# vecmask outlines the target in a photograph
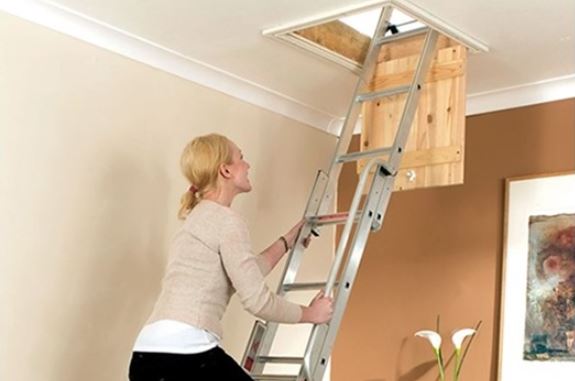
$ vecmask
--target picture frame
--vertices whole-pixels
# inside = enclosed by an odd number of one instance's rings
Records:
[[[575,333],[571,319],[566,317],[565,304],[570,315],[575,300],[563,297],[565,288],[571,288],[575,275],[575,257],[572,268],[567,254],[562,254],[565,247],[573,256],[573,234],[575,223],[575,172],[564,172],[506,179],[505,186],[506,193],[504,227],[504,244],[502,274],[498,381],[539,381],[544,380],[563,381],[572,380],[575,373],[575,339],[569,336]],[[561,311],[553,309],[568,300],[560,306]],[[558,259],[564,258],[566,262]]]

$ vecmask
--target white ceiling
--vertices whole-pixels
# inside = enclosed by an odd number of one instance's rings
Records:
[[[262,30],[283,25],[352,6],[360,6],[377,1],[339,0],[122,0],[56,0],[51,2],[18,0],[22,3],[49,3],[57,5],[131,35],[228,74],[234,78],[327,115],[338,116],[345,114],[356,76],[346,69],[313,54],[262,36]],[[409,0],[414,4],[457,29],[483,42],[490,47],[489,52],[470,55],[468,69],[468,94],[484,93],[567,76],[571,80],[575,72],[575,0]]]

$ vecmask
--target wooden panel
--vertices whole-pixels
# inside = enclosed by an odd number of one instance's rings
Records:
[[[463,182],[465,114],[465,72],[467,51],[463,46],[456,45],[446,38],[442,37],[429,74],[423,87],[419,103],[400,168],[395,183],[395,190],[413,189],[425,187],[459,184]],[[364,122],[361,140],[361,151],[392,145],[407,95],[403,94],[385,98],[378,101],[365,103],[363,112]],[[379,57],[392,57],[379,63],[371,87],[375,91],[410,83],[418,60],[423,38],[421,36],[411,39],[405,44],[398,43],[388,47]],[[361,160],[358,164],[358,172],[362,169],[365,162]]]
[[[414,76],[418,56],[412,56],[404,59],[396,60],[397,61],[402,61],[409,69],[405,71],[395,73],[391,70],[382,67],[378,67],[378,73],[390,73],[378,75],[370,84],[371,87],[379,90],[391,87],[406,85],[410,83]],[[443,62],[435,64],[430,70],[425,80],[426,83],[439,81],[463,75],[464,73],[464,61],[460,59],[458,60]],[[380,66],[389,66],[388,62]]]
[[[425,150],[419,150],[407,152],[403,155],[401,164],[400,165],[400,169],[407,169],[447,163],[452,163],[461,161],[461,146],[451,146],[449,147],[445,147],[433,148]]]
[[[378,56],[378,63],[391,61],[397,59],[415,55],[419,55],[422,50],[424,40],[422,35],[404,39],[400,41],[383,45]],[[444,36],[439,36],[436,46],[437,51],[448,47],[458,46],[458,44]]]

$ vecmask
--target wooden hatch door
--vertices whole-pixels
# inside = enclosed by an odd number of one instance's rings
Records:
[[[395,190],[403,190],[460,184],[464,181],[464,157],[467,48],[445,37],[441,36],[438,41],[435,56],[423,87],[418,106],[399,170],[395,182]],[[379,91],[411,83],[424,41],[424,36],[416,36],[382,46],[370,91]],[[361,151],[391,146],[401,117],[407,94],[400,94],[365,103],[363,107],[363,123],[361,137]],[[365,160],[358,162],[358,173],[364,167]]]

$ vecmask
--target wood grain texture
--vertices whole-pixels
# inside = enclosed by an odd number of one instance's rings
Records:
[[[445,37],[441,37],[420,97],[418,107],[404,152],[404,156],[395,183],[394,190],[401,190],[461,184],[464,176],[464,157],[466,73],[467,52],[465,47],[456,45]],[[401,94],[365,103],[363,110],[364,121],[361,139],[361,151],[392,146],[408,94]],[[382,51],[371,86],[371,91],[378,91],[411,83],[414,74],[423,40],[423,35],[385,46]],[[360,161],[356,170],[361,171],[366,161]]]

